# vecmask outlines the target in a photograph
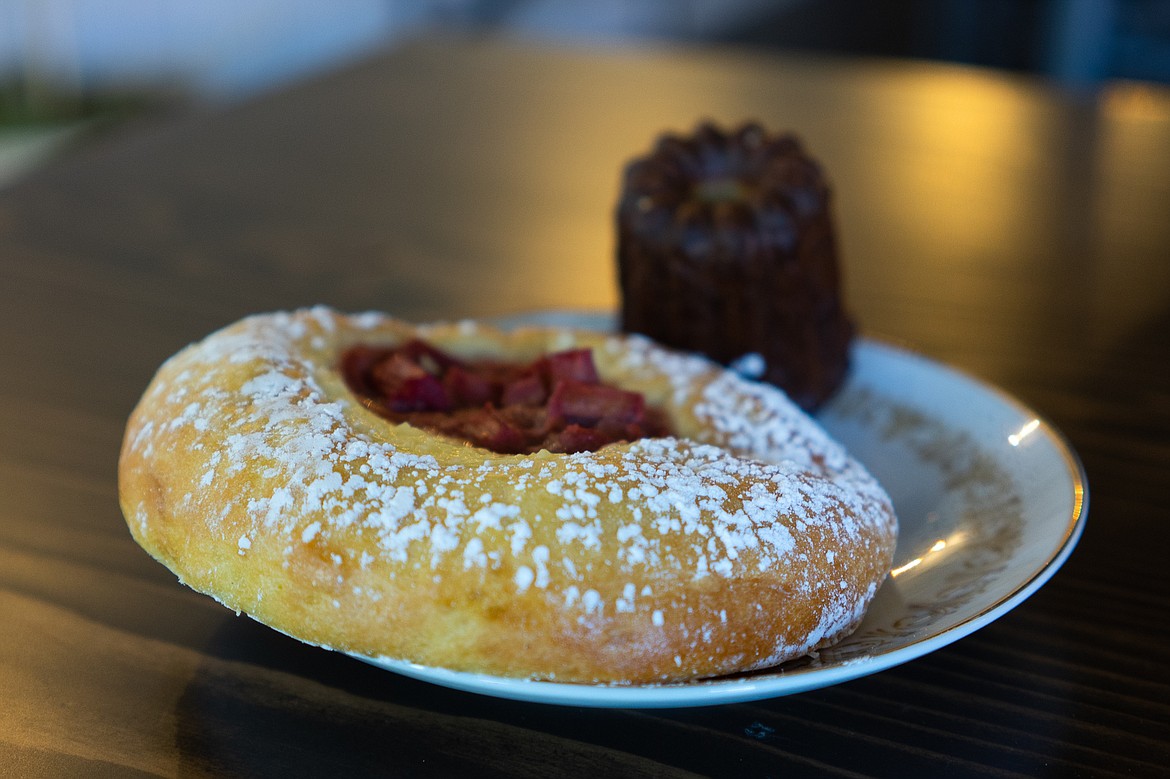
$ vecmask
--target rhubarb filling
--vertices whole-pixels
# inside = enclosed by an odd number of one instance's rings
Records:
[[[647,404],[640,393],[626,391],[602,382],[589,349],[574,349],[547,354],[527,364],[487,360],[463,361],[419,339],[394,347],[356,345],[342,355],[341,370],[349,389],[372,411],[394,422],[408,424],[499,453],[518,454],[547,450],[558,453],[594,451],[608,444],[671,434],[663,413]]]

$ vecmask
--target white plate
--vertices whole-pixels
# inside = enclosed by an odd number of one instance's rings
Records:
[[[394,672],[452,688],[525,701],[595,707],[685,707],[747,701],[780,696],[836,684],[887,669],[926,654],[974,632],[1014,608],[1039,589],[1067,559],[1083,530],[1088,507],[1086,479],[1075,454],[1056,429],[1007,394],[930,360],[878,342],[863,340],[856,343],[849,382],[817,418],[879,478],[893,499],[900,521],[900,536],[894,566],[858,630],[843,642],[812,657],[753,674],[671,685],[593,686],[510,679],[450,671],[393,660],[359,658]],[[531,316],[512,321],[604,328],[611,322],[607,316],[569,312]]]

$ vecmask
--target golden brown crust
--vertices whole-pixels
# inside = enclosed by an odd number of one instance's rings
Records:
[[[321,309],[248,318],[183,351],[162,367],[128,422],[119,469],[121,505],[135,539],[188,585],[303,641],[341,650],[466,671],[571,682],[630,683],[674,681],[767,667],[836,641],[853,630],[890,566],[897,527],[888,498],[868,473],[777,391],[738,379],[699,358],[668,353],[643,339],[544,328],[507,333],[468,323],[416,327],[377,315],[348,317]],[[590,346],[604,381],[642,393],[667,413],[678,437],[612,445],[594,453],[501,455],[383,420],[352,398],[336,368],[340,352],[354,343],[396,343],[416,335],[458,355],[526,359],[569,346]]]

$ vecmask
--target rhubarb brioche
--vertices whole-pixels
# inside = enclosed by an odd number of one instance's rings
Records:
[[[874,478],[777,389],[744,380],[700,357],[667,351],[643,337],[536,327],[507,332],[471,322],[417,326],[376,314],[349,316],[318,308],[247,318],[180,352],[163,365],[129,419],[119,463],[120,502],[134,539],[189,586],[302,641],[343,651],[456,670],[560,682],[628,684],[674,682],[769,667],[833,643],[854,630],[890,567],[897,525],[889,499]],[[521,398],[540,440],[521,447],[512,433],[502,436],[517,453],[489,448],[519,412],[468,412],[472,435],[395,414],[455,412],[452,388],[470,383],[485,408],[504,395]],[[578,360],[584,351],[596,376],[559,379],[553,362]],[[468,371],[496,377],[490,393]],[[535,370],[545,388],[519,387]],[[600,443],[578,429],[606,429]],[[404,365],[399,349],[416,355]]]

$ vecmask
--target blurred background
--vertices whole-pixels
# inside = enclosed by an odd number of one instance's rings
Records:
[[[831,52],[843,55],[932,59],[1033,74],[1090,96],[1110,81],[1127,80],[1170,83],[1170,0],[592,0],[198,0],[0,0],[0,187],[84,134],[137,114],[196,103],[214,104],[240,100],[425,35],[506,36],[563,45],[616,46],[716,45]]]

